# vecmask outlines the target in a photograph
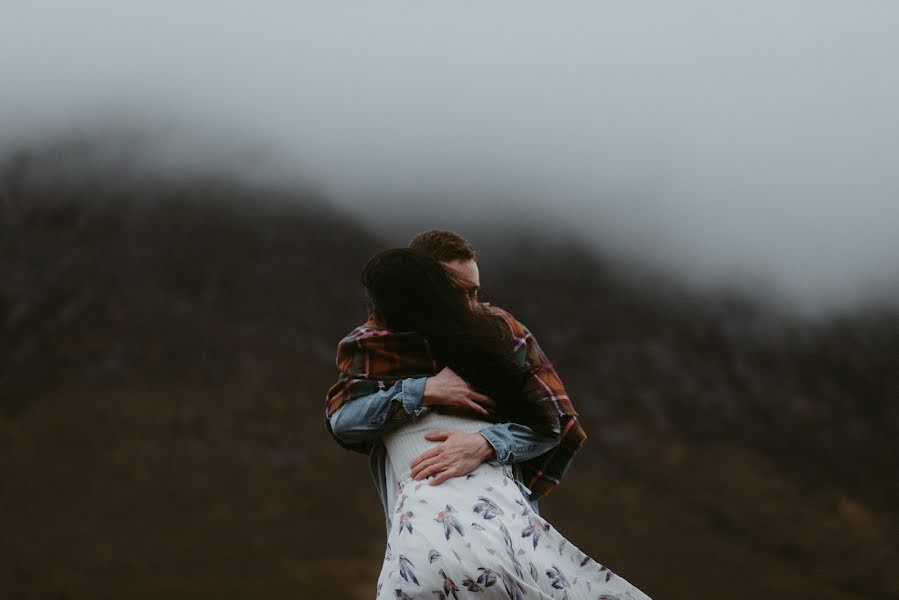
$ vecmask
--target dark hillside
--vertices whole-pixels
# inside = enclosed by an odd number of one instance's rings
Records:
[[[70,148],[60,147],[8,158],[0,171],[0,598],[220,597],[237,598],[372,597],[384,544],[383,515],[363,456],[345,452],[328,437],[322,422],[324,394],[335,377],[334,353],[338,339],[366,317],[358,274],[367,257],[385,242],[311,191],[272,191],[210,176],[187,180],[158,178],[119,167],[80,167]],[[490,239],[473,239],[481,253],[482,282],[489,300],[510,310],[532,329],[564,379],[590,438],[561,487],[542,503],[543,515],[580,547],[657,598],[890,598],[899,595],[892,567],[899,562],[899,490],[896,485],[899,423],[895,370],[899,321],[894,311],[876,309],[826,322],[802,322],[771,314],[738,298],[697,296],[671,283],[640,281],[573,243],[533,241],[524,233],[498,232]]]

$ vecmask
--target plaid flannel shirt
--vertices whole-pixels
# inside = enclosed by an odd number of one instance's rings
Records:
[[[348,449],[366,454],[371,451],[371,443],[349,444],[334,436],[327,418],[345,404],[376,392],[402,379],[435,376],[442,367],[432,356],[426,339],[415,332],[395,332],[384,329],[370,318],[365,324],[355,329],[339,343],[337,359],[339,379],[327,392],[325,420],[328,430],[339,444]],[[544,496],[553,490],[567,470],[575,454],[587,438],[561,381],[552,365],[529,330],[506,311],[485,303],[480,306],[505,322],[511,330],[515,358],[520,365],[541,367],[526,381],[526,394],[535,401],[548,405],[559,416],[560,436],[559,443],[550,451],[520,464],[522,476],[534,499]],[[398,402],[387,420],[409,418]]]

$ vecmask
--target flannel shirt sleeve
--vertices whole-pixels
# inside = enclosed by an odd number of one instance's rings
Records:
[[[549,403],[559,417],[559,433],[557,443],[538,456],[528,459],[521,464],[521,471],[527,486],[531,491],[531,499],[535,500],[550,493],[557,486],[568,469],[574,456],[588,438],[578,420],[578,416],[556,371],[531,332],[522,324],[509,314],[502,311],[513,332],[516,341],[515,352],[517,360],[522,364],[540,367],[528,380],[526,393],[540,403]]]

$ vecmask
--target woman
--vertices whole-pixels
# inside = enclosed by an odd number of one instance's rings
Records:
[[[584,554],[530,508],[514,480],[510,466],[488,460],[466,476],[452,478],[437,486],[412,479],[409,465],[417,456],[437,444],[423,439],[426,432],[451,429],[475,433],[491,422],[488,417],[431,413],[382,437],[400,488],[377,590],[377,598],[455,598],[474,595],[485,598],[532,599],[647,599],[641,591]],[[491,416],[495,421],[520,423],[549,436],[558,426],[558,418],[528,400],[523,390],[531,371],[515,363],[506,331],[494,316],[471,309],[464,291],[466,285],[434,260],[409,248],[383,251],[370,260],[362,274],[376,320],[392,331],[415,331],[426,339],[434,358],[495,401]]]

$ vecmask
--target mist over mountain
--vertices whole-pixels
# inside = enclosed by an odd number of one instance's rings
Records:
[[[894,65],[899,4],[889,0],[868,0],[862,4],[823,0],[742,3],[701,0],[640,4],[574,1],[560,11],[532,2],[457,3],[449,6],[395,0],[362,6],[315,2],[210,3],[186,0],[176,6],[92,0],[48,9],[41,1],[7,6],[6,21],[14,24],[0,40],[0,151],[15,151],[70,131],[132,129],[158,138],[145,158],[167,173],[215,166],[238,180],[290,187],[313,184],[339,206],[398,244],[407,233],[440,222],[470,231],[482,224],[522,225],[579,239],[587,246],[711,291],[733,290],[805,316],[833,316],[872,303],[898,305],[899,173],[893,164],[899,152],[899,82]]]
[[[370,597],[383,553],[383,516],[363,456],[346,452],[330,439],[323,426],[324,395],[335,378],[336,341],[365,318],[364,294],[357,277],[369,255],[387,245],[404,241],[409,231],[373,225],[366,214],[347,212],[316,187],[273,187],[214,172],[167,169],[128,154],[126,142],[72,139],[9,155],[0,166],[0,453],[0,530],[0,583],[15,597],[189,596],[272,597],[324,594],[338,580],[346,597]],[[709,293],[600,253],[582,240],[549,235],[542,228],[494,223],[469,235],[479,251],[485,299],[508,309],[531,328],[561,375],[590,437],[559,489],[540,504],[548,519],[587,553],[601,558],[655,597],[692,598],[697,581],[673,575],[694,572],[711,598],[886,598],[895,596],[899,497],[895,484],[899,416],[895,369],[899,313],[885,304],[814,320],[795,318],[734,293]]]

